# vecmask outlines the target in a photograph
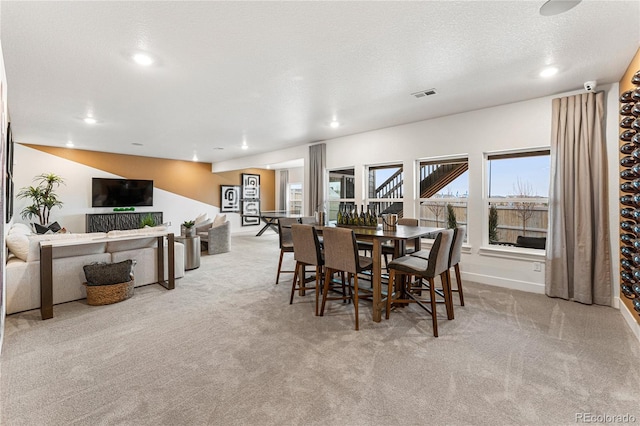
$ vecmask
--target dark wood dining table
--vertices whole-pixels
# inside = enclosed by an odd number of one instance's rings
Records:
[[[393,241],[394,245],[394,258],[402,256],[406,254],[406,242],[410,240],[415,240],[415,250],[420,250],[420,238],[425,237],[434,236],[445,228],[414,226],[397,225],[395,230],[383,230],[381,224],[377,228],[369,227],[360,227],[348,226],[353,230],[357,240],[362,241],[371,241],[373,247],[372,254],[373,266],[372,271],[373,303],[373,322],[381,322],[381,314],[385,307],[382,296],[382,243],[389,240]],[[321,234],[325,226],[316,226],[318,233]]]

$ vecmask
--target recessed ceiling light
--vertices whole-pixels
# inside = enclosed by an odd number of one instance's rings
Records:
[[[132,56],[132,58],[138,65],[145,66],[149,66],[153,64],[154,63],[154,59],[150,56],[148,54],[142,53],[137,53]]]
[[[72,141],[68,141],[66,144],[66,146],[70,148],[73,147],[74,147],[74,145]]]
[[[337,128],[341,125],[340,124],[337,120],[332,120],[334,121],[331,121],[329,125],[330,125],[331,128]]]
[[[547,0],[541,7],[539,11],[540,15],[545,16],[552,16],[560,14],[566,12],[579,4],[582,0]]]
[[[244,150],[247,150],[249,148],[248,145],[244,144],[240,147]]]
[[[547,78],[552,76],[558,73],[559,69],[558,68],[553,66],[548,66],[550,67],[545,68],[539,73],[540,77]]]
[[[197,156],[195,152],[192,158],[192,161],[196,162],[198,161],[198,157]]]
[[[266,165],[266,169],[270,169],[272,167],[270,165]]]
[[[91,117],[85,117],[84,120],[85,123],[88,124],[96,124],[97,122],[97,120],[95,118]]]

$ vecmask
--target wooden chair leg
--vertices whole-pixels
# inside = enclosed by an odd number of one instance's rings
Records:
[[[318,313],[319,303],[319,295],[322,277],[322,267],[318,265],[316,266],[315,295],[315,316],[318,316],[319,312]]]
[[[450,320],[454,319],[454,313],[452,300],[452,296],[449,271],[448,270],[439,275],[442,282],[443,293],[444,295],[444,299],[447,315],[447,319]]]
[[[430,294],[430,300],[432,320],[433,327],[434,337],[438,337],[437,319],[436,306],[436,299],[435,286],[433,278],[429,278],[430,290],[429,288]]]
[[[324,285],[323,296],[321,305],[320,316],[323,316],[326,302],[326,298],[329,290],[329,284],[331,281],[332,270],[328,268],[326,268],[325,277],[325,281]]]
[[[302,263],[301,269],[302,269],[300,277],[301,279],[301,283],[299,287],[299,293],[300,297],[305,295],[305,291],[304,287],[306,286],[306,265]]]
[[[388,288],[387,292],[388,292],[387,298],[386,309],[386,313],[385,318],[389,320],[392,302],[392,298],[394,291],[395,274],[395,270],[391,269],[389,272],[388,283]]]
[[[454,269],[456,278],[459,297],[459,299],[461,306],[465,306],[464,305],[463,286],[462,285],[461,274],[459,266],[459,264],[455,264],[457,265],[454,265]]]
[[[301,264],[300,262],[296,262],[291,292],[290,299],[290,304],[292,304],[296,287],[296,282],[299,274],[298,274]]]
[[[276,284],[280,283],[279,282],[279,279],[280,275],[284,252],[281,249],[280,253],[278,266]]]
[[[358,299],[358,277],[357,273],[353,274],[354,278],[354,293],[352,297],[353,297],[355,310],[355,330],[358,331],[359,329],[359,321],[358,304],[359,306]]]

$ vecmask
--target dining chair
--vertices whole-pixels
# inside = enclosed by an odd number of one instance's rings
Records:
[[[318,316],[319,295],[322,278],[322,270],[324,263],[323,255],[315,228],[311,225],[297,224],[292,224],[291,229],[294,252],[294,257],[296,263],[290,298],[290,304],[292,304],[296,289],[302,292],[306,290],[315,290],[315,315]],[[315,287],[306,287],[306,266],[315,266]]]
[[[350,229],[325,227],[323,231],[324,243],[325,265],[325,279],[322,297],[322,302],[320,312],[320,316],[324,315],[325,306],[327,300],[348,300],[352,301],[355,309],[355,330],[359,330],[359,318],[358,311],[359,295],[358,274],[363,271],[372,269],[373,262],[371,258],[360,256],[354,232]],[[343,272],[347,273],[347,282],[350,282],[353,277],[353,287],[349,286],[349,295],[344,294],[340,297],[329,297],[328,295],[333,286],[332,277],[335,272]],[[370,295],[370,291],[366,294]]]
[[[278,218],[278,226],[279,240],[280,252],[277,275],[276,284],[279,284],[280,273],[293,273],[296,271],[290,270],[281,270],[282,266],[283,257],[285,253],[294,253],[293,244],[291,233],[291,225],[298,222],[298,218]]]
[[[381,249],[384,259],[386,268],[388,264],[388,256],[391,255],[393,260],[393,256],[395,256],[395,243],[386,242],[381,245]],[[399,218],[397,224],[404,226],[418,226],[419,224],[418,219],[412,218],[406,218],[402,217],[404,218]],[[412,239],[411,241],[407,241],[405,250],[407,254],[415,251],[415,243]]]
[[[448,270],[447,271],[449,278],[449,283],[451,284],[450,291],[453,292],[457,292],[459,296],[460,305],[464,307],[464,298],[462,286],[461,275],[459,264],[461,259],[461,249],[466,233],[466,227],[458,227],[454,229],[453,240],[449,256]],[[429,258],[430,250],[421,250],[411,254],[412,256],[427,259]],[[453,289],[450,270],[453,266],[456,278],[457,288]],[[437,293],[444,297],[441,289],[436,289]]]
[[[389,283],[386,308],[386,318],[389,318],[392,303],[416,303],[432,316],[433,332],[435,337],[438,337],[435,284],[434,280],[437,275],[442,281],[444,297],[448,319],[453,319],[453,309],[451,299],[451,293],[449,289],[448,267],[449,257],[454,231],[450,229],[439,232],[433,244],[428,259],[409,255],[398,258],[389,263]],[[422,289],[422,279],[428,280],[430,300],[420,299],[419,295],[413,291]],[[400,286],[394,285],[396,274],[401,275]],[[411,280],[413,276],[418,278],[417,287],[412,287]]]

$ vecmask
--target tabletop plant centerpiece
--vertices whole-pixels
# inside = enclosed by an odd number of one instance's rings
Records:
[[[195,235],[195,221],[191,220],[190,221],[186,221],[182,224],[185,229],[185,236],[188,237],[194,237]]]
[[[63,204],[59,199],[55,190],[65,182],[63,178],[53,173],[45,173],[34,177],[33,181],[36,185],[22,188],[16,197],[20,199],[30,199],[33,203],[25,207],[21,213],[22,218],[29,219],[33,217],[37,217],[41,225],[46,226],[49,222],[51,210],[55,207],[61,208]]]

